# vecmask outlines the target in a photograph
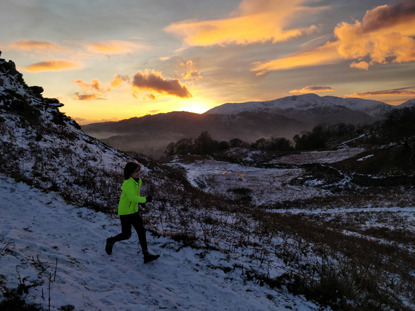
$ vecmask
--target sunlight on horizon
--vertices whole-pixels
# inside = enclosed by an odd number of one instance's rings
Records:
[[[214,107],[204,102],[198,101],[194,101],[190,100],[186,105],[181,106],[178,110],[183,111],[191,112],[199,114],[202,114]]]

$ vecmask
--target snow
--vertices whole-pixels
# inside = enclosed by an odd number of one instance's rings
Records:
[[[415,99],[411,99],[407,101],[396,107],[401,108],[410,108],[415,107]]]
[[[51,301],[51,310],[58,310],[61,306],[74,305],[76,310],[290,310],[319,310],[317,306],[299,296],[294,296],[282,290],[277,291],[243,279],[240,270],[231,268],[241,264],[235,259],[229,259],[228,255],[218,251],[208,251],[183,247],[178,243],[166,237],[157,237],[147,233],[150,250],[161,255],[158,261],[145,265],[139,250],[137,237],[135,232],[130,240],[116,244],[111,257],[104,252],[105,238],[118,233],[120,229],[119,220],[102,213],[69,205],[57,194],[52,192],[47,193],[22,183],[16,183],[11,178],[0,176],[0,251],[1,265],[0,276],[5,279],[7,288],[15,288],[19,283],[19,279],[27,285],[37,282],[38,286],[30,288],[26,301],[39,304],[48,309],[49,294]]]
[[[374,156],[374,154],[370,154],[370,155],[365,156],[356,160],[357,162],[361,162],[365,160]]]
[[[306,110],[314,108],[328,107],[341,106],[349,109],[366,113],[372,116],[376,116],[385,113],[393,108],[389,105],[382,102],[357,98],[342,98],[331,96],[327,96],[321,97],[315,94],[305,94],[303,95],[286,97],[274,100],[260,102],[228,103],[222,105],[211,109],[206,113],[211,114],[237,114],[248,111],[263,112],[279,112],[282,110]]]
[[[271,204],[278,202],[292,200],[299,197],[306,198],[310,198],[316,196],[330,195],[329,191],[322,189],[310,187],[306,189],[301,186],[293,186],[288,184],[291,180],[302,175],[304,169],[294,168],[285,169],[273,168],[259,168],[219,161],[211,160],[201,160],[190,163],[175,163],[174,165],[183,167],[186,171],[187,177],[193,186],[213,194],[232,198],[232,190],[239,189],[245,189],[251,193],[251,203],[256,205]]]
[[[256,205],[271,205],[277,202],[296,200],[299,198],[306,199],[321,196],[330,196],[331,192],[318,186],[323,184],[323,180],[311,180],[306,182],[304,186],[291,185],[289,182],[296,178],[302,178],[305,172],[303,169],[296,166],[311,163],[332,163],[350,158],[366,150],[362,148],[346,148],[337,150],[317,151],[304,152],[276,158],[271,160],[268,164],[277,166],[280,165],[290,165],[286,168],[265,168],[248,166],[221,161],[211,160],[201,160],[190,163],[183,163],[179,161],[172,161],[170,165],[184,168],[188,179],[192,185],[206,192],[230,198],[234,198],[231,190],[240,189],[244,189],[249,192],[252,199],[250,203]]]
[[[301,164],[320,163],[333,163],[347,159],[365,151],[365,148],[345,148],[343,149],[334,150],[318,151],[314,151],[302,152],[298,154],[293,154],[286,156],[280,157],[270,162],[276,164],[290,164],[297,165]]]

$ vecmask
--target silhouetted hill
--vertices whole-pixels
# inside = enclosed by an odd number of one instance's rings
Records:
[[[247,141],[254,141],[259,138],[264,136],[268,137],[277,135],[287,137],[292,137],[301,129],[310,128],[306,124],[280,115],[272,114],[266,114],[259,112],[244,112],[237,115],[226,115],[198,114],[186,112],[173,112],[164,114],[150,115],[140,118],[134,118],[117,122],[109,122],[86,125],[82,127],[85,132],[100,139],[110,145],[121,150],[140,152],[149,155],[161,155],[168,143],[185,138],[196,137],[203,131],[208,131],[216,140],[229,140],[235,138],[240,138]]]

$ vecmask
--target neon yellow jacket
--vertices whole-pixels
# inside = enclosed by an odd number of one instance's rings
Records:
[[[146,198],[140,196],[140,189],[142,184],[142,180],[140,178],[138,182],[131,177],[127,180],[125,180],[121,188],[122,192],[119,203],[118,208],[118,215],[125,215],[132,214],[138,212],[138,203],[146,203]]]

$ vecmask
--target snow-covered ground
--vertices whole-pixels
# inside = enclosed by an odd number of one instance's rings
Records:
[[[189,163],[180,161],[180,159],[174,160],[169,165],[181,167],[185,169],[187,178],[195,188],[197,187],[206,192],[230,198],[235,198],[234,194],[234,190],[240,189],[245,189],[251,198],[251,204],[258,205],[271,205],[277,202],[305,199],[321,196],[330,196],[332,192],[318,187],[323,182],[317,179],[307,181],[305,185],[300,186],[288,184],[291,180],[301,177],[304,173],[304,169],[296,167],[303,164],[318,163],[332,163],[350,158],[366,150],[362,148],[345,148],[337,150],[317,151],[304,152],[276,158],[268,162],[271,166],[285,165],[288,164],[288,168],[265,168],[249,166],[221,161],[211,160],[200,160]],[[246,155],[246,159],[250,159],[250,154],[254,154],[256,151],[252,151]]]
[[[337,150],[315,151],[304,152],[297,154],[292,154],[288,156],[284,156],[276,159],[270,162],[276,164],[290,164],[297,165],[301,164],[318,163],[332,163],[344,160],[354,156],[366,150],[363,148],[345,148]]]
[[[251,203],[258,205],[266,205],[284,201],[294,200],[300,198],[306,199],[312,197],[330,195],[329,191],[320,188],[297,186],[287,184],[294,178],[301,176],[303,169],[297,168],[282,169],[278,168],[259,168],[219,161],[211,160],[201,160],[190,163],[185,163],[175,162],[174,165],[183,167],[186,171],[187,177],[193,186],[197,187],[206,192],[227,197],[232,198],[234,191],[238,189],[246,189],[249,193],[252,199]]]
[[[0,283],[9,288],[16,288],[19,283],[39,285],[30,289],[25,301],[40,304],[47,309],[50,300],[51,310],[58,310],[61,306],[74,305],[76,310],[168,310],[319,310],[316,305],[298,296],[294,296],[284,291],[277,291],[250,281],[244,280],[239,269],[227,269],[238,265],[237,259],[230,259],[226,254],[216,251],[207,251],[181,247],[179,243],[164,237],[157,237],[147,234],[150,250],[161,255],[158,261],[145,265],[139,251],[137,235],[133,233],[132,239],[116,244],[112,257],[104,252],[105,238],[120,232],[119,220],[102,213],[69,205],[56,193],[47,193],[22,183],[17,183],[8,177],[0,176]]]

